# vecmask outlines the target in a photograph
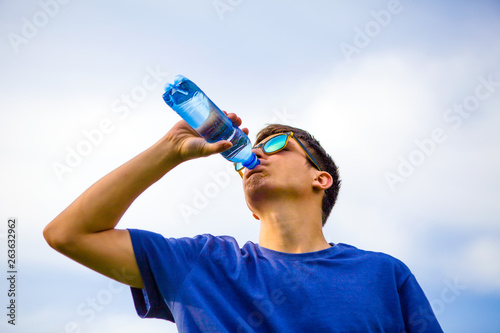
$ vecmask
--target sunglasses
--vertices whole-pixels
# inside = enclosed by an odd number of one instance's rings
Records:
[[[321,172],[319,165],[315,159],[305,146],[301,142],[292,132],[282,133],[273,135],[269,137],[266,141],[259,144],[253,147],[252,149],[261,148],[264,153],[268,155],[272,154],[277,153],[285,148],[291,137],[295,140],[304,151],[309,159],[316,168]],[[241,176],[243,176],[242,169],[244,169],[243,163],[234,163],[235,168]]]

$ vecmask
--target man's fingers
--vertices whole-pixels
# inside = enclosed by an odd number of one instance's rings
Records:
[[[241,118],[240,118],[234,113],[229,113],[225,111],[223,111],[226,116],[232,121],[233,125],[237,126],[237,127],[241,126],[242,122]],[[248,128],[242,128],[242,130],[247,136],[249,133],[249,132]]]
[[[229,113],[225,111],[223,111],[226,115],[232,122],[235,126],[239,127],[240,126],[242,122],[241,118],[240,118],[234,113]]]

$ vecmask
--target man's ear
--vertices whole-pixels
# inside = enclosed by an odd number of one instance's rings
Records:
[[[317,175],[316,176],[313,181],[312,186],[317,189],[321,190],[325,190],[331,187],[333,183],[333,179],[331,175],[328,172],[324,171],[318,171]]]

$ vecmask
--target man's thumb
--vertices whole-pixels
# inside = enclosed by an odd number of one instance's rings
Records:
[[[222,140],[220,141],[215,143],[209,144],[211,152],[210,153],[212,154],[219,153],[223,152],[232,147],[232,143],[230,141]]]

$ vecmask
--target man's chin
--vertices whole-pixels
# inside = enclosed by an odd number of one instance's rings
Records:
[[[244,183],[244,189],[257,187],[262,185],[265,179],[265,176],[260,172],[254,172],[247,176],[245,176]]]
[[[265,176],[259,173],[256,173],[249,176],[246,180],[244,184],[244,190],[247,201],[258,201],[262,200],[268,196],[272,191],[267,181]]]

